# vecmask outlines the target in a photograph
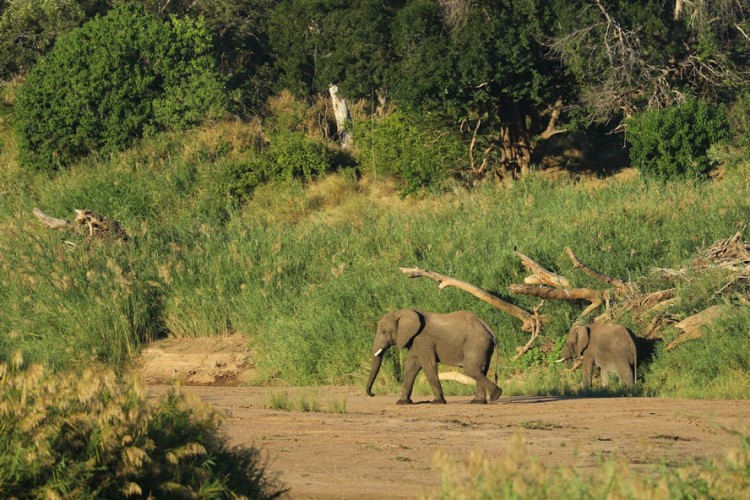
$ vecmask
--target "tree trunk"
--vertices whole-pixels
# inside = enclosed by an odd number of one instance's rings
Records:
[[[351,146],[352,139],[350,131],[351,127],[351,118],[346,101],[340,95],[338,87],[332,84],[329,88],[329,93],[331,97],[335,119],[336,119],[337,129],[337,133],[340,145],[345,149],[349,149]]]

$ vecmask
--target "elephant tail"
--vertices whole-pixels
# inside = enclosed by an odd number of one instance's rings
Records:
[[[494,344],[495,354],[496,367],[494,375],[494,381],[497,385],[498,380],[499,366],[499,345],[497,337],[492,329],[480,318],[479,319],[480,321],[488,333],[489,333]]]

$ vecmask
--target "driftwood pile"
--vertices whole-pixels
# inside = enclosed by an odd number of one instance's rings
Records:
[[[659,338],[661,329],[670,325],[682,332],[666,349],[671,350],[682,342],[700,337],[705,327],[726,312],[723,306],[716,305],[686,318],[679,318],[668,311],[679,302],[675,288],[646,293],[641,292],[636,284],[605,275],[582,263],[569,247],[566,251],[575,268],[609,286],[605,289],[573,288],[568,278],[545,269],[535,261],[520,252],[515,252],[522,264],[531,274],[524,279],[524,284],[511,284],[508,289],[511,294],[534,296],[543,300],[530,312],[469,283],[417,267],[399,269],[410,278],[424,277],[438,281],[440,289],[453,286],[467,292],[522,321],[521,330],[530,333],[531,337],[525,345],[516,348],[517,358],[529,351],[544,325],[550,319],[539,312],[546,300],[585,301],[589,303],[576,320],[580,322],[604,305],[604,312],[591,321],[599,323],[606,322],[627,312],[643,327],[640,336],[651,339]],[[750,285],[750,243],[741,242],[742,235],[739,231],[732,238],[718,241],[685,268],[679,269],[658,269],[654,271],[677,279],[712,269],[720,268],[729,270],[733,278],[714,295],[721,295],[724,291],[737,284]],[[748,297],[744,296],[740,299],[749,304]]]

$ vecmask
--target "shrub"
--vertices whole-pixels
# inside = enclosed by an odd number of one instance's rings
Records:
[[[742,148],[750,149],[750,92],[746,92],[738,97],[729,108],[727,113],[729,125],[732,135],[732,141]]]
[[[105,17],[97,17],[80,28],[61,38],[46,58],[34,68],[19,92],[17,103],[17,127],[20,137],[20,159],[24,165],[47,171],[56,170],[89,153],[100,149],[113,150],[122,148],[147,131],[187,126],[222,113],[226,99],[222,84],[210,55],[211,46],[210,35],[201,21],[173,18],[166,23],[146,13],[142,6],[126,4],[110,11]]]
[[[713,166],[707,154],[709,147],[713,144],[726,139],[728,135],[728,125],[724,107],[709,104],[702,100],[689,97],[684,103],[662,109],[650,109],[632,118],[628,123],[627,137],[631,147],[630,156],[634,166],[646,177],[664,180],[681,177],[698,178],[705,176]]]
[[[253,191],[262,184],[272,181],[285,181],[300,180],[306,183],[334,169],[334,154],[319,142],[306,136],[304,132],[280,131],[272,136],[270,144],[266,150],[252,154],[243,160],[230,160],[223,168],[220,188],[232,199],[242,203],[251,197]]]
[[[16,352],[10,365],[0,364],[0,485],[2,497],[89,498],[153,497],[222,498],[277,498],[284,491],[267,478],[257,450],[253,448],[230,448],[218,431],[219,417],[205,406],[174,391],[154,403],[148,400],[141,387],[136,383],[119,381],[113,372],[88,369],[81,373],[68,373],[52,376],[39,364],[23,370],[21,354]]]
[[[367,170],[374,171],[382,168],[385,173],[395,176],[403,182],[402,195],[414,194],[423,188],[436,188],[459,172],[458,167],[466,150],[455,134],[445,133],[440,128],[424,122],[420,122],[403,112],[397,110],[392,115],[369,122],[356,122],[354,134],[359,151],[360,162]]]

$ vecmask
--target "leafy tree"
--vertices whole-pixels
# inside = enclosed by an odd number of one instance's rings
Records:
[[[283,0],[273,11],[269,27],[270,42],[276,56],[278,66],[282,74],[280,84],[302,95],[325,91],[331,83],[336,83],[347,98],[371,98],[373,92],[382,89],[384,73],[392,59],[389,34],[391,21],[396,11],[404,2],[395,0]]]
[[[40,0],[1,0],[0,5],[0,80],[9,79],[16,75],[28,72],[38,58],[50,49],[58,37],[81,25],[87,18],[104,8],[104,1],[90,0],[60,0],[56,1]]]
[[[89,153],[100,149],[115,150],[124,147],[147,131],[186,126],[220,114],[224,111],[226,98],[222,81],[216,72],[211,53],[211,38],[203,22],[174,17],[165,23],[146,13],[142,6],[127,4],[116,8],[103,17],[98,17],[60,39],[48,56],[34,68],[20,90],[17,101],[17,128],[19,132],[21,163],[43,170],[56,170]]]
[[[275,77],[269,52],[267,32],[267,21],[271,10],[279,0],[143,0],[142,3],[148,12],[161,19],[167,20],[172,16],[202,18],[206,28],[211,34],[217,62],[217,71],[226,79],[226,85],[236,105],[236,111],[245,116],[257,110],[269,95]],[[112,0],[113,5],[119,5],[132,0]]]
[[[536,138],[543,133],[553,134],[562,104],[558,104],[553,123],[542,116],[559,101],[567,100],[570,91],[560,66],[545,58],[544,40],[555,18],[551,4],[529,1],[510,2],[497,0],[486,2],[463,1],[463,9],[447,10],[447,6],[455,7],[456,3],[427,0],[413,0],[400,10],[394,22],[393,33],[398,62],[389,72],[388,85],[396,102],[416,111],[435,113],[455,124],[470,121],[486,152],[494,150],[497,166],[527,168]]]
[[[750,73],[747,69],[750,58],[750,38],[747,34],[750,27],[750,3],[724,0],[713,2],[688,2],[664,2],[649,0],[576,0],[563,10],[550,46],[581,86],[577,104],[589,120],[621,127],[622,120],[648,108],[658,108],[681,102],[688,93],[716,100],[731,100],[734,94],[750,84]]]

